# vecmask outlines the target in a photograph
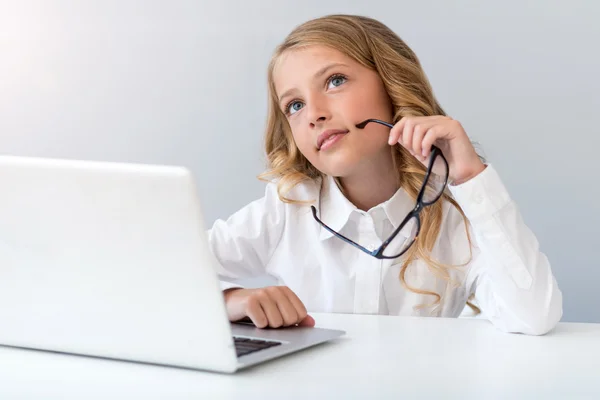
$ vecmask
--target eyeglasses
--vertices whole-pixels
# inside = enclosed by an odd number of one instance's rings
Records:
[[[408,214],[400,225],[394,231],[389,238],[382,243],[376,250],[370,250],[360,245],[329,227],[318,218],[316,208],[311,206],[313,216],[318,223],[324,228],[340,239],[366,253],[378,259],[394,259],[403,255],[413,244],[416,240],[420,231],[421,225],[420,214],[423,208],[432,205],[442,196],[448,181],[449,169],[448,163],[441,151],[438,147],[432,145],[426,173],[423,183],[417,197],[415,208]],[[368,119],[355,126],[361,130],[370,122],[374,122],[393,128],[392,124],[376,119]]]

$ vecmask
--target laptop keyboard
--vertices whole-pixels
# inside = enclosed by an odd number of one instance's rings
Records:
[[[281,342],[252,339],[240,337],[234,337],[234,341],[237,355],[239,357],[261,350],[277,346],[282,344]]]

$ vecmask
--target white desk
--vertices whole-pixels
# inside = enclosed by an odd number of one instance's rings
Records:
[[[488,322],[483,320],[402,318],[394,317],[316,314],[317,326],[344,329],[349,333],[339,340],[258,366],[234,375],[225,375],[181,369],[0,347],[0,399],[176,399],[183,398],[206,399],[229,398],[233,399],[266,398],[338,399],[358,398],[381,399],[391,398],[486,399],[517,399],[579,398],[600,399],[600,324],[561,324],[550,334],[540,337],[500,333]]]

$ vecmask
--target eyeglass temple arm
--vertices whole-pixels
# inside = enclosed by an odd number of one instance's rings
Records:
[[[374,255],[376,251],[371,251],[367,249],[359,244],[344,236],[334,230],[327,225],[317,217],[316,212],[316,208],[313,206],[311,206],[313,216],[318,223],[331,233],[340,239],[346,242],[355,246],[365,252],[369,254]]]

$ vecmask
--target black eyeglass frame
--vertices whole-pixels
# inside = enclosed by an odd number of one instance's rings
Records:
[[[318,218],[316,208],[311,206],[314,219],[323,227],[341,240],[378,259],[393,259],[403,256],[414,243],[417,239],[420,232],[421,226],[420,214],[423,208],[431,205],[438,201],[444,192],[448,182],[449,170],[448,163],[441,150],[436,146],[432,144],[428,167],[422,185],[416,200],[415,208],[407,215],[403,221],[385,241],[376,250],[370,250],[364,247],[332,229]],[[391,256],[387,256],[382,254],[391,242],[411,219],[415,218],[417,225],[417,230],[415,236],[410,243],[399,254]],[[430,201],[423,201],[424,196],[427,184],[432,173],[432,169],[437,157],[441,157],[446,169],[444,184],[442,189],[434,199]],[[368,122],[375,122],[386,126],[392,129],[393,125],[384,121],[376,119],[369,119],[356,126],[362,129]]]

